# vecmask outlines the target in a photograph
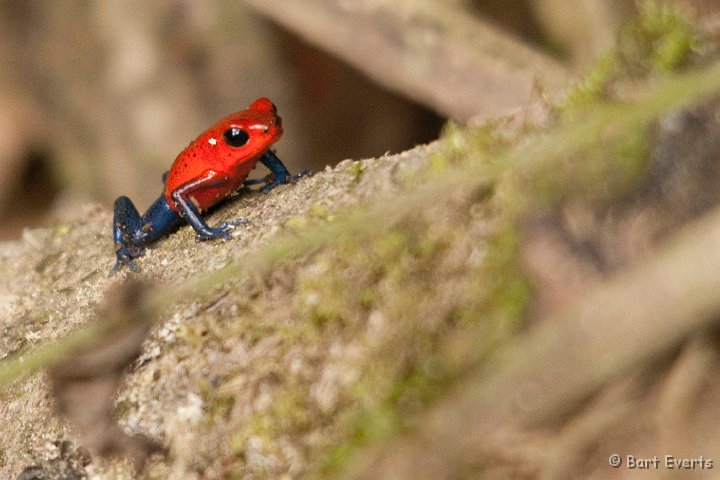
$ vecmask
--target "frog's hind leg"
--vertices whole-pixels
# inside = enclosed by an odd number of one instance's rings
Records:
[[[139,268],[133,259],[143,255],[144,249],[141,244],[140,237],[142,226],[142,218],[131,200],[127,196],[122,196],[116,199],[114,206],[113,229],[113,235],[116,248],[116,254],[117,260],[111,272],[111,274],[120,269],[122,265],[126,265],[136,272]]]
[[[156,240],[176,229],[183,221],[182,217],[171,208],[167,202],[164,195],[161,195],[148,209],[140,220],[138,230],[136,237],[137,242],[145,244]]]
[[[133,259],[144,255],[144,246],[171,232],[182,223],[182,219],[169,205],[162,194],[150,207],[142,217],[132,202],[128,197],[122,196],[115,201],[114,210],[113,233],[116,249],[117,260],[110,274],[118,270],[125,265],[135,271],[140,269]]]

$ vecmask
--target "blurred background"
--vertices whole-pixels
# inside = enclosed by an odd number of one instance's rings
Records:
[[[330,0],[261,2],[233,0],[113,0],[79,1],[1,0],[0,9],[0,239],[17,238],[25,227],[81,216],[86,203],[95,201],[109,210],[118,194],[129,195],[142,211],[161,192],[161,175],[189,141],[219,118],[246,107],[255,97],[267,96],[276,103],[287,131],[276,150],[292,171],[335,164],[346,158],[360,159],[403,150],[436,139],[447,117],[462,121],[502,114],[528,103],[538,76],[561,77],[565,83],[588,70],[601,53],[611,48],[616,29],[637,9],[634,0],[418,0],[414,1]],[[437,54],[445,62],[417,66],[427,52],[438,54],[437,46],[449,40],[453,52],[462,50],[444,36],[443,20],[459,25],[470,21],[496,36],[473,39],[489,47],[507,41],[538,62],[534,71],[520,72],[529,83],[506,88],[501,73],[485,82],[487,71],[507,72],[513,55],[500,48],[495,63]],[[713,0],[677,1],[697,14],[708,15],[719,9]],[[477,94],[463,93],[469,79],[477,78]],[[465,96],[445,101],[454,91]],[[304,8],[307,15],[300,15],[292,8]],[[395,52],[408,57],[390,57]]]

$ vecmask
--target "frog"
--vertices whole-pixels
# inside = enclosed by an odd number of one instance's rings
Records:
[[[313,173],[310,169],[293,176],[271,148],[283,135],[282,121],[273,102],[263,96],[253,101],[246,109],[222,118],[192,141],[175,159],[169,170],[162,175],[163,191],[142,216],[128,196],[120,196],[114,201],[113,216],[113,236],[115,247],[116,261],[110,272],[111,276],[125,266],[134,271],[141,270],[135,259],[144,255],[146,246],[171,233],[186,223],[196,231],[196,241],[219,240],[230,240],[232,230],[247,221],[241,219],[228,221],[215,226],[208,225],[204,217],[206,212],[236,192],[248,186],[262,184],[259,192],[266,193],[282,184],[293,183],[303,176],[309,176]],[[259,162],[269,169],[271,173],[262,179],[247,179],[250,173]]]

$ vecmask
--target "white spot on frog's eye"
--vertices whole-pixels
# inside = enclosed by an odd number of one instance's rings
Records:
[[[217,139],[213,137],[212,136],[209,140],[208,138],[208,143],[214,146],[215,145],[217,144]]]

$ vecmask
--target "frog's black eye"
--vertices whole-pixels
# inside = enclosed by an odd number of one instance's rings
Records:
[[[234,147],[239,147],[243,146],[248,142],[249,138],[248,133],[244,130],[238,127],[232,127],[224,132],[223,137],[225,141],[229,146]]]

